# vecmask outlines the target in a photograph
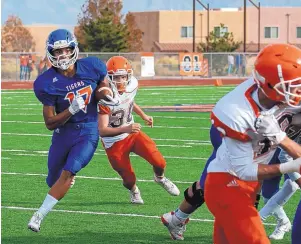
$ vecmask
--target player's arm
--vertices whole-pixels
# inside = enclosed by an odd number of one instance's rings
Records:
[[[300,172],[301,162],[301,158],[285,163],[281,164],[274,164],[268,165],[263,162],[256,165],[253,161],[253,151],[251,142],[243,142],[227,137],[224,140],[226,144],[228,151],[228,155],[231,166],[231,168],[236,175],[241,179],[249,181],[256,181],[260,180],[269,179],[282,174],[294,172]]]
[[[43,115],[46,127],[50,130],[53,130],[63,125],[69,120],[72,115],[72,113],[67,109],[62,112],[58,114],[55,114],[55,107],[53,106],[48,106],[44,105],[43,108]]]
[[[76,96],[69,107],[60,113],[58,114],[55,113],[55,106],[43,105],[43,115],[46,127],[50,130],[53,130],[63,125],[69,120],[71,116],[77,113],[86,106],[84,101],[82,97],[80,96]]]
[[[280,143],[279,146],[287,152],[287,154],[295,159],[301,157],[301,146],[297,143],[286,136]]]
[[[133,107],[133,111],[142,118],[145,122],[145,123],[151,127],[153,127],[153,122],[154,124],[153,117],[151,116],[146,115],[142,109],[134,102]]]
[[[111,137],[119,135],[125,133],[135,133],[140,131],[141,127],[141,125],[137,123],[135,123],[125,126],[117,127],[113,128],[108,126],[109,124],[109,114],[99,113],[98,116],[98,127],[99,133],[101,137]]]

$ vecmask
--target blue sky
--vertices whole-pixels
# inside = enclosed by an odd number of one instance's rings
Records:
[[[87,0],[2,0],[1,17],[1,24],[3,24],[9,15],[14,14],[21,18],[24,24],[28,25],[35,24],[45,25],[49,24],[66,25],[76,25],[78,15],[81,11],[81,7]],[[188,10],[192,9],[192,0],[123,0],[123,13],[127,13],[128,11],[165,10],[173,9],[174,10]],[[242,7],[243,4],[243,0],[201,0],[205,4],[210,3],[210,8],[237,7]],[[301,0],[261,0],[261,6],[297,6],[301,7]],[[252,0],[257,4],[259,0]],[[198,9],[201,9],[198,3]]]

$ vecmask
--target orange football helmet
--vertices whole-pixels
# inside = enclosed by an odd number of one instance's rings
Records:
[[[289,44],[271,44],[264,48],[258,55],[255,61],[255,65],[253,73],[253,77],[268,98],[275,101],[283,102],[293,107],[300,107],[301,95],[301,49]]]
[[[113,56],[107,61],[106,66],[107,66],[108,78],[109,82],[115,86],[117,88],[118,92],[122,93],[126,91],[126,87],[130,81],[133,74],[132,66],[131,65],[129,61],[125,58],[121,56]]]

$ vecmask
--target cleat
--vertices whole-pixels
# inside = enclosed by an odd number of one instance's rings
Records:
[[[173,211],[162,215],[161,217],[161,221],[167,228],[169,232],[172,239],[175,240],[184,240],[183,234],[186,230],[186,225],[189,221],[189,218],[182,222],[176,217],[174,212]]]
[[[28,224],[28,229],[29,229],[35,232],[39,232],[40,230],[40,226],[44,216],[40,213],[39,212],[35,212],[30,220]]]
[[[269,237],[270,239],[275,240],[282,240],[284,237],[285,233],[289,232],[291,230],[292,226],[289,220],[285,222],[282,220],[278,220],[278,223],[274,231]]]
[[[140,189],[139,191],[138,187],[136,187],[135,191],[130,191],[130,202],[133,204],[144,204],[144,202],[142,198],[141,199]]]
[[[180,191],[176,185],[168,179],[169,178],[164,177],[161,179],[157,179],[159,178],[155,176],[154,179],[154,181],[163,187],[170,195],[174,196],[178,196],[180,193]]]

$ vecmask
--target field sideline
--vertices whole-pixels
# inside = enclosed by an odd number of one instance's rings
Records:
[[[43,221],[40,233],[33,233],[27,229],[27,224],[32,214],[41,204],[48,190],[45,180],[47,172],[47,155],[52,133],[45,128],[42,116],[42,108],[31,90],[2,90],[2,174],[2,243],[44,243],[109,243],[174,243],[170,238],[166,228],[161,224],[159,216],[167,211],[174,210],[179,204],[183,197],[183,192],[191,183],[198,179],[211,150],[211,145],[209,141],[209,133],[210,121],[208,112],[185,112],[181,111],[161,112],[147,111],[148,115],[153,115],[155,124],[154,129],[143,126],[143,130],[154,140],[167,161],[166,175],[176,183],[181,191],[181,195],[177,197],[170,196],[159,186],[153,182],[153,175],[150,165],[142,159],[133,154],[131,158],[145,204],[138,206],[129,203],[129,193],[122,185],[120,178],[111,168],[100,143],[96,153],[89,165],[78,174],[75,185],[68,194]],[[233,86],[216,87],[212,86],[185,87],[141,87],[137,94],[136,104],[147,107],[204,104],[213,104],[222,96],[231,90]],[[205,206],[194,213],[185,233],[185,243],[212,243],[213,217]],[[288,217],[292,220],[300,195],[299,191],[285,207]],[[276,221],[272,216],[265,225],[268,235],[273,231]],[[271,243],[290,244],[290,233],[281,241]],[[135,116],[137,123],[142,121]]]

